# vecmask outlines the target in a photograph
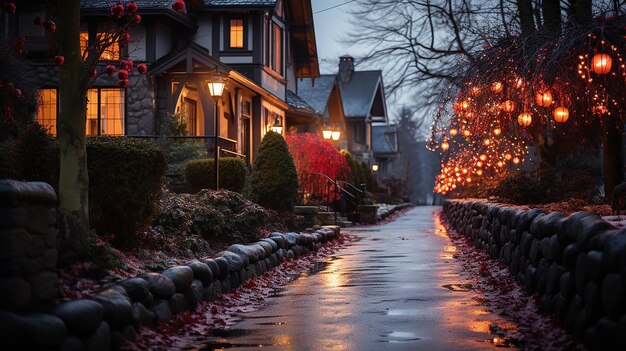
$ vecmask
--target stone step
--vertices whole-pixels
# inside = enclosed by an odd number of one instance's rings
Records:
[[[352,222],[346,220],[344,221],[340,221],[338,220],[336,224],[342,228],[349,228],[354,226]]]

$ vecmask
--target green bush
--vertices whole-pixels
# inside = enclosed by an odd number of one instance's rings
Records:
[[[157,144],[147,141],[124,137],[102,137],[87,140],[88,168],[90,183],[89,191],[90,203],[90,217],[91,225],[100,233],[114,233],[117,243],[127,244],[132,242],[137,231],[146,227],[155,211],[157,202],[162,188],[166,166],[165,153]]]
[[[264,137],[259,147],[259,150],[254,163],[252,172],[248,178],[246,183],[244,192],[248,198],[262,206],[281,212],[292,211],[296,200],[298,189],[298,180],[297,173],[293,159],[289,152],[287,144],[281,135],[270,131]]]
[[[362,184],[366,184],[365,176],[362,169],[358,163],[350,153],[350,152],[346,150],[342,150],[341,152],[344,156],[350,169],[349,182],[356,186],[356,187],[360,189]]]
[[[215,189],[215,164],[214,159],[201,159],[199,160],[192,160],[186,163],[185,168],[185,176],[186,180],[189,185],[191,192],[196,193],[203,189]],[[227,157],[225,158],[220,158],[219,165],[220,166],[219,173],[220,188],[241,193],[245,183],[247,170],[243,160],[238,158]]]
[[[10,171],[14,179],[32,181],[42,181],[50,184],[56,189],[58,189],[59,166],[59,152],[57,141],[48,133],[44,127],[37,123],[32,123],[25,126],[19,130],[17,138],[9,142],[11,159],[10,163],[12,166]]]

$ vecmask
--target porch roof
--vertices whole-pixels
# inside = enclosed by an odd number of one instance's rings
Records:
[[[398,153],[397,126],[395,125],[372,125],[372,150],[375,155],[392,155]]]

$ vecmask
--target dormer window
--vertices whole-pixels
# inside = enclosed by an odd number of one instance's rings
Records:
[[[229,30],[230,37],[229,44],[230,49],[244,49],[244,23],[243,19],[239,18],[230,19]]]

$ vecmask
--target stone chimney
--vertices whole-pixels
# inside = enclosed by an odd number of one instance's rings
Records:
[[[345,83],[349,82],[354,71],[354,58],[349,55],[344,55],[339,58],[339,69],[338,73],[339,79],[341,83]]]

